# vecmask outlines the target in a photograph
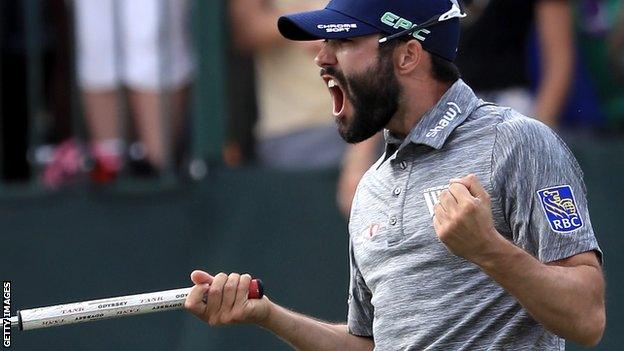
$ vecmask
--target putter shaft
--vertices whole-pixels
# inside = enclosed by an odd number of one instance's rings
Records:
[[[10,317],[11,327],[21,330],[30,330],[114,318],[150,313],[182,309],[191,288],[182,288],[171,290],[124,296],[43,307],[18,311],[17,316]],[[258,279],[254,279],[251,283],[248,298],[253,299],[263,298],[263,283]]]

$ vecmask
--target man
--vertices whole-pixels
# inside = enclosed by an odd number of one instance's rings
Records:
[[[250,276],[234,274],[212,276],[199,270],[190,276],[195,284],[185,306],[208,324],[255,323],[270,330],[300,350],[564,350],[565,338],[588,346],[598,344],[605,327],[604,286],[600,262],[601,254],[589,220],[581,171],[568,149],[548,127],[511,110],[482,102],[460,78],[453,64],[459,35],[459,17],[463,16],[455,0],[332,0],[325,10],[285,16],[278,21],[280,30],[287,38],[300,40],[327,39],[315,60],[333,97],[334,113],[342,137],[349,142],[361,142],[385,128],[386,154],[364,175],[355,196],[350,223],[351,282],[347,325],[333,325],[291,312],[266,299],[249,301],[246,297]],[[414,22],[428,25],[413,28]]]

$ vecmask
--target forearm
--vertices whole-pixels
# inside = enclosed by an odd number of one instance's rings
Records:
[[[359,337],[349,334],[345,325],[337,325],[324,322],[290,311],[282,307],[272,303],[270,309],[270,315],[259,325],[264,328],[271,331],[298,350],[303,351],[321,351],[340,350],[369,351],[374,349],[374,342],[369,338]]]
[[[535,108],[535,114],[539,120],[551,127],[556,127],[559,123],[559,119],[565,102],[567,98],[569,89],[571,83],[572,65],[572,61],[562,62],[561,66],[557,67],[546,68],[537,92],[537,98]]]
[[[243,51],[255,52],[265,48],[283,44],[286,42],[284,38],[278,32],[275,24],[280,15],[277,9],[272,6],[265,4],[263,0],[234,0],[229,3],[229,8],[232,25],[232,35],[236,47]]]
[[[300,4],[296,3],[287,7],[278,8],[271,3],[264,0],[232,0],[229,4],[229,8],[232,25],[232,35],[236,46],[239,50],[254,53],[270,50],[276,47],[289,43],[279,32],[276,24],[280,16],[286,13],[298,12],[313,9],[312,4],[306,3]]]
[[[571,81],[567,67],[561,67],[561,69],[552,69],[542,77],[537,94],[535,109],[535,114],[538,119],[551,127],[557,127],[559,123],[559,119],[565,102],[568,95],[569,86]],[[567,66],[571,66],[571,64],[563,64]]]
[[[567,1],[539,1],[537,5],[537,25],[539,37],[542,68],[542,75],[537,94],[536,109],[535,113],[539,119],[552,127],[556,126],[563,106],[566,100],[572,79],[574,64],[574,47],[572,17],[570,5]]]
[[[572,267],[567,267],[543,264],[526,252],[506,240],[501,236],[495,250],[477,264],[489,275],[518,300],[533,317],[546,328],[564,338],[586,345],[594,345],[600,340],[604,326],[604,286],[600,268],[589,265],[579,265]]]

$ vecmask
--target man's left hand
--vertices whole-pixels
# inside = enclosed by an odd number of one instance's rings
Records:
[[[493,223],[490,196],[473,173],[463,178],[451,180],[449,189],[442,192],[434,210],[434,228],[441,242],[454,254],[478,264],[482,260],[487,258],[489,253],[496,251],[496,246],[503,238],[496,230]]]

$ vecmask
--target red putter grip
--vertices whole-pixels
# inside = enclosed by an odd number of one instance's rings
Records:
[[[259,279],[252,279],[250,283],[249,291],[248,296],[249,299],[261,299],[264,295],[264,289],[262,281]]]

